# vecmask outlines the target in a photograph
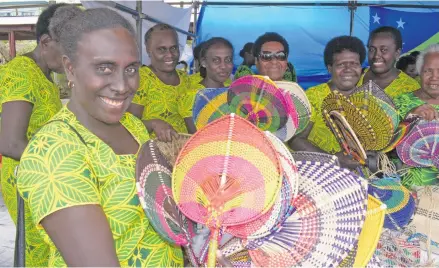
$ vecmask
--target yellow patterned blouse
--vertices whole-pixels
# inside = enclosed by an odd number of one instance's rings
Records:
[[[326,125],[321,109],[323,100],[331,93],[330,87],[327,83],[323,83],[314,87],[312,87],[306,90],[306,94],[310,102],[311,106],[312,113],[311,118],[311,122],[313,122],[313,127],[307,139],[314,145],[318,147],[328,153],[334,154],[340,152],[341,148],[336,138],[330,129]]]
[[[384,89],[385,93],[391,97],[392,99],[402,94],[412,92],[420,88],[420,84],[417,81],[406,74],[403,72],[401,70],[397,78],[393,80],[391,84]],[[362,76],[361,76],[357,86],[359,86],[363,85],[363,82],[365,74],[369,71],[368,67],[364,72]]]
[[[48,80],[37,64],[31,58],[23,56],[19,56],[0,68],[0,114],[4,103],[18,101],[24,101],[32,104],[33,108],[29,123],[27,130],[27,138],[30,139],[40,127],[44,125],[48,120],[60,110],[62,106],[59,91],[55,84]],[[6,206],[14,222],[16,222],[17,208],[16,185],[14,171],[19,162],[7,157],[3,157],[1,175],[1,189]]]
[[[150,68],[145,66],[141,68],[139,72],[140,76],[140,81],[139,88],[133,100],[133,103],[144,106],[144,111],[142,116],[142,120],[160,119],[170,124],[178,133],[188,133],[183,117],[178,113],[178,107],[179,99],[183,93],[190,88],[191,82],[188,75],[184,71],[176,70],[180,79],[180,85],[174,86],[165,84],[154,74]]]
[[[114,244],[121,266],[142,267],[162,267],[183,266],[182,252],[180,247],[173,246],[162,240],[149,224],[148,220],[140,204],[136,193],[135,172],[136,155],[116,155],[108,145],[79,123],[75,116],[66,106],[32,138],[22,157],[18,175],[17,183],[20,194],[24,197],[26,206],[26,214],[31,216],[26,227],[26,237],[33,230],[39,230],[32,233],[32,243],[27,245],[28,252],[26,258],[34,259],[42,255],[40,251],[49,251],[48,266],[66,266],[60,253],[51,241],[40,223],[48,215],[62,209],[85,204],[96,204],[101,206],[105,212],[113,235]],[[119,122],[127,129],[140,145],[150,139],[143,123],[133,115],[126,113]],[[82,142],[80,136],[84,140],[87,145]],[[77,130],[78,135],[71,129]]]

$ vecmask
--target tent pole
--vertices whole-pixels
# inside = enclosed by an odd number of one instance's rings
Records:
[[[140,58],[142,59],[143,48],[142,43],[142,23],[143,19],[141,15],[142,13],[143,15],[142,8],[142,1],[138,0],[136,2],[136,10],[138,14],[137,13],[136,21],[137,39],[138,44],[139,48]]]
[[[350,13],[350,36],[354,35],[353,34],[354,26],[354,22],[356,7],[357,1],[355,0],[351,0],[348,2],[348,6]]]
[[[197,29],[198,17],[198,13],[199,3],[200,2],[196,1],[194,3],[194,19],[193,32],[196,37],[197,34]]]

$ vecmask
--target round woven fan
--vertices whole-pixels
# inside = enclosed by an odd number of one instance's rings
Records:
[[[379,87],[376,83],[371,80],[369,80],[369,82],[364,84],[361,86],[355,89],[351,92],[351,96],[353,94],[359,93],[361,92],[364,96],[364,92],[367,91],[367,94],[373,95],[375,97],[383,101],[388,104],[392,107],[395,107],[394,103],[390,96],[386,94],[384,90]]]
[[[279,89],[284,94],[283,98],[284,97],[286,104],[290,109],[290,113],[288,117],[288,119],[285,125],[274,133],[275,136],[285,142],[289,140],[293,137],[296,132],[299,122],[298,123],[299,118],[292,98],[287,94],[286,94]]]
[[[396,129],[398,126],[400,122],[400,118],[398,113],[396,109],[389,104],[377,98],[375,98],[375,99],[380,106],[386,113],[389,118],[390,118],[392,123],[393,129]]]
[[[184,217],[180,212],[177,207],[172,196],[171,181],[171,167],[166,160],[161,154],[155,141],[151,140],[142,146],[136,161],[136,186],[140,202],[151,225],[160,236],[169,243],[185,246],[190,260],[195,265],[197,263],[189,242],[194,235],[194,227],[192,222]]]
[[[268,139],[265,134],[248,121],[232,114],[224,116],[201,129],[189,139],[178,156],[173,173],[172,188],[175,200],[181,210],[186,216],[194,221],[208,226],[211,232],[208,260],[208,266],[213,267],[216,263],[216,251],[218,247],[219,228],[242,224],[255,220],[267,212],[273,205],[280,191],[282,180],[282,168],[276,150]]]
[[[285,81],[275,81],[276,85],[282,90],[290,95],[294,103],[296,110],[298,114],[298,126],[295,134],[298,134],[305,130],[308,125],[310,121],[311,113],[311,105],[304,91],[297,83]]]
[[[383,202],[387,207],[384,227],[388,229],[400,230],[408,224],[414,214],[416,206],[414,198],[410,193],[399,181],[399,179],[386,177],[388,178],[371,179],[368,191],[370,195],[371,195]]]
[[[270,79],[260,76],[245,76],[234,81],[231,85],[228,91],[228,100],[230,111],[246,119],[254,124],[262,130],[266,130],[274,133],[280,130],[286,125],[288,120],[294,113],[293,111],[294,107],[289,106],[281,90],[277,88],[275,84]],[[292,118],[295,128],[298,124],[297,112],[295,112],[296,117]]]
[[[334,133],[338,140],[340,145],[344,150],[347,155],[350,155],[361,164],[365,164],[367,157],[367,155],[355,133],[343,115],[339,112],[334,110],[327,114],[325,109],[324,113],[326,121]]]
[[[299,176],[295,162],[286,146],[275,136],[269,132],[265,132],[265,133],[272,143],[278,152],[283,170],[283,178],[281,192],[276,201],[273,207],[270,211],[259,218],[246,224],[241,225],[237,225],[227,228],[226,232],[241,238],[255,239],[269,235],[271,233],[280,226],[283,221],[292,213],[293,208],[291,204],[292,198],[297,195],[298,187],[298,178]]]
[[[361,142],[366,150],[374,150],[376,151],[384,149],[391,141],[393,136],[394,131],[394,127],[391,118],[381,106],[378,101],[375,97],[367,93],[367,92],[360,92],[349,96],[349,100],[365,115],[373,130],[376,135],[376,138],[374,142],[370,142],[367,140]],[[383,105],[386,105],[384,103],[380,103]],[[356,130],[353,125],[354,131]],[[350,123],[352,122],[348,120]]]
[[[365,180],[346,170],[335,166],[316,162],[297,162],[300,177],[299,190],[298,196],[293,200],[294,212],[282,225],[277,231],[266,237],[253,241],[247,242],[246,246],[255,265],[265,267],[292,267],[296,266],[315,267],[323,267],[338,266],[341,262],[353,248],[356,243],[361,231],[366,213],[367,201],[367,184]]]
[[[323,100],[322,105],[322,112],[325,113],[325,110],[328,114],[332,111],[338,111],[344,116],[351,126],[358,138],[360,142],[367,151],[365,144],[374,144],[377,139],[377,135],[375,131],[372,127],[365,115],[348,99],[338,91],[333,91]],[[323,114],[324,118],[326,116]]]
[[[434,166],[433,160],[439,155],[439,121],[430,121],[420,120],[413,128],[410,132],[397,147],[397,153],[401,160],[407,165],[417,167],[429,167]]]
[[[180,151],[191,136],[192,135],[181,133],[179,133],[177,138],[172,138],[174,139],[170,142],[164,142],[157,140],[155,142],[162,155],[164,156],[172,168],[174,166],[176,159]]]
[[[340,164],[337,156],[329,154],[317,152],[297,151],[295,152],[291,152],[291,154],[296,161],[306,162],[307,161],[326,163],[331,165],[340,166]]]
[[[230,114],[229,106],[227,102],[227,94],[228,88],[205,88],[197,92],[194,103],[192,112],[193,116],[192,117],[196,127],[199,129],[218,118],[224,115]]]

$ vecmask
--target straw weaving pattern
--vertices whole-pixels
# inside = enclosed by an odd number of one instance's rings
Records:
[[[427,167],[434,166],[433,162],[439,155],[439,120],[430,121],[420,120],[413,128],[410,132],[397,147],[397,153],[401,160],[407,165],[417,167]]]
[[[380,260],[383,267],[418,267],[420,263],[421,253],[419,239],[411,242],[408,241],[408,236],[403,233],[389,230],[385,230],[381,235],[376,251],[376,255]]]
[[[395,107],[393,101],[390,96],[386,94],[384,90],[379,87],[376,83],[371,80],[369,80],[369,82],[364,84],[351,92],[351,95],[358,93],[362,93],[364,95],[366,90],[368,94],[372,95],[375,97],[388,104],[392,107]]]
[[[382,151],[386,153],[391,151],[395,149],[402,141],[404,137],[408,134],[411,128],[412,123],[403,121],[405,122],[403,122],[400,123],[394,133],[391,141],[387,147],[382,150]]]
[[[326,163],[331,165],[340,166],[340,164],[337,156],[329,154],[317,152],[297,151],[295,152],[291,152],[292,157],[297,161],[305,162],[308,161],[312,161],[317,162]]]
[[[246,241],[253,263],[258,266],[271,267],[310,266],[317,267],[338,266],[353,248],[357,242],[366,215],[367,195],[367,184],[365,180],[346,170],[332,165],[315,162],[296,162],[300,176],[299,193],[293,201],[295,211],[282,225],[279,229],[269,236],[256,240]]]
[[[160,151],[160,152],[166,159],[172,168],[174,165],[177,157],[180,151],[183,147],[186,142],[187,142],[191,135],[187,134],[179,133],[177,138],[173,138],[171,142],[163,142],[155,139],[155,143]]]
[[[224,115],[230,114],[229,106],[227,100],[227,94],[228,88],[206,88],[198,91],[195,100],[192,111],[193,116],[193,120],[197,129],[199,129],[205,126],[209,123],[219,118]]]

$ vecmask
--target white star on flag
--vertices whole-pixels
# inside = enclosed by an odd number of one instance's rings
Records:
[[[397,28],[401,28],[404,29],[404,24],[407,22],[403,22],[401,17],[399,21],[396,21],[398,25],[397,24]]]
[[[373,23],[377,23],[380,24],[380,18],[377,14],[377,13],[373,16],[371,17],[375,20],[374,21]]]

